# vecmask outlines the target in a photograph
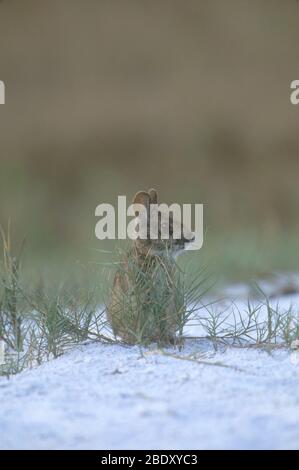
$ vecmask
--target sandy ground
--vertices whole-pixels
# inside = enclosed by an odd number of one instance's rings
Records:
[[[162,351],[153,346],[149,349],[95,343],[82,345],[60,357],[32,370],[26,371],[9,379],[0,378],[0,449],[245,449],[299,449],[299,353],[281,349],[270,354],[265,351],[254,349],[226,348],[215,352],[211,344],[205,340],[193,340],[189,339],[181,352],[172,348]],[[290,303],[299,307],[298,295],[280,300],[285,307]]]

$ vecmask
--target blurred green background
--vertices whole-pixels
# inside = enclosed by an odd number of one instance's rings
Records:
[[[16,244],[26,235],[27,242],[26,257],[39,266],[56,266],[72,260],[87,264],[111,258],[96,251],[115,246],[95,239],[95,207],[102,202],[116,203],[118,194],[126,194],[130,200],[137,190],[156,187],[163,202],[205,203],[205,241],[200,253],[189,253],[195,263],[205,263],[224,278],[241,279],[268,274],[275,270],[298,270],[299,125],[299,108],[290,103],[290,81],[299,79],[298,56],[299,32],[299,2],[292,0],[49,0],[3,0],[0,4],[0,79],[6,83],[6,104],[0,107],[0,223],[5,226],[10,217]]]

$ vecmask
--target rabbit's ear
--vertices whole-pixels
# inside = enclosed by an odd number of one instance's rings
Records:
[[[149,211],[150,200],[150,196],[147,192],[143,191],[140,191],[136,193],[133,199],[133,204],[140,204],[144,205],[147,211]],[[135,211],[136,213],[139,211]]]
[[[157,191],[155,189],[151,188],[152,189],[149,189],[148,193],[150,197],[150,204],[157,204],[158,202],[158,198]]]

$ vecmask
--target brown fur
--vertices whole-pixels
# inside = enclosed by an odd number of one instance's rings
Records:
[[[114,334],[127,343],[135,343],[136,339],[135,332],[138,331],[138,323],[140,316],[136,303],[136,310],[129,320],[124,321],[124,314],[122,300],[131,295],[133,297],[135,288],[133,279],[130,276],[129,263],[133,262],[140,272],[147,274],[152,273],[155,277],[155,269],[159,269],[165,281],[165,293],[167,301],[165,308],[165,316],[169,340],[173,343],[179,321],[175,306],[172,281],[173,271],[175,264],[171,262],[171,257],[166,257],[163,261],[163,256],[167,252],[171,255],[183,250],[187,241],[183,236],[179,239],[172,239],[173,224],[174,222],[171,213],[169,218],[170,234],[169,239],[161,239],[160,232],[157,240],[150,239],[149,228],[149,214],[150,204],[157,204],[158,199],[156,189],[151,189],[147,192],[143,191],[137,192],[133,199],[133,204],[142,204],[147,208],[148,234],[147,239],[139,239],[135,240],[132,249],[129,250],[123,258],[121,268],[116,272],[112,289],[107,309],[107,317],[113,329]],[[152,332],[152,337],[148,339],[153,341],[158,340],[161,332],[157,330]],[[142,302],[146,303],[149,299],[150,293],[144,292],[142,295]],[[138,216],[137,210],[135,215]]]

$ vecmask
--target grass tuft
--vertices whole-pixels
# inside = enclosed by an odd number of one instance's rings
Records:
[[[24,278],[21,260],[24,243],[15,255],[12,245],[10,223],[6,232],[0,227],[3,249],[2,261],[0,265],[0,340],[5,347],[5,364],[0,365],[0,375],[9,376],[20,372],[26,368],[34,367],[47,360],[58,357],[75,345],[88,341],[99,341],[109,343],[132,343],[146,346],[155,340],[159,347],[172,344],[182,347],[185,339],[184,332],[186,325],[199,325],[203,332],[202,338],[211,341],[215,349],[220,345],[239,347],[260,347],[269,350],[281,347],[291,347],[299,338],[299,314],[292,306],[283,312],[278,305],[273,306],[260,287],[256,286],[260,300],[248,301],[246,306],[241,308],[238,304],[230,303],[223,307],[211,303],[207,305],[203,300],[211,283],[206,268],[195,272],[191,276],[187,265],[183,271],[177,263],[168,256],[157,256],[154,263],[146,269],[132,257],[126,266],[121,262],[117,263],[118,270],[128,281],[127,288],[116,295],[115,317],[112,322],[114,329],[123,333],[122,337],[113,337],[107,318],[107,307],[103,306],[103,298],[111,293],[111,285],[105,285],[105,278],[110,284],[112,270],[97,272],[92,280],[82,277],[69,279],[55,286],[39,278],[30,283]]]

